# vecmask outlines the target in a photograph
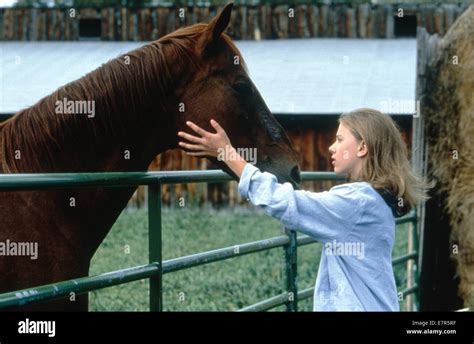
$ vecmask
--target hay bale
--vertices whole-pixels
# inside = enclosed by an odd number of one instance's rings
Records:
[[[470,6],[463,15],[459,17],[440,42],[436,54],[429,64],[425,93],[425,97],[422,101],[425,105],[423,114],[426,122],[426,134],[429,161],[432,168],[431,174],[438,182],[438,192],[447,194],[445,206],[450,218],[452,250],[451,254],[457,265],[457,271],[460,278],[459,292],[464,301],[465,307],[474,307],[474,219],[473,215],[474,201],[474,147],[472,139],[474,135],[474,43],[474,6]]]

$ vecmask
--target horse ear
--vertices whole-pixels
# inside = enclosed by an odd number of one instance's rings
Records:
[[[233,3],[228,3],[223,9],[217,16],[213,18],[209,24],[205,34],[205,40],[204,42],[205,46],[213,43],[218,41],[221,35],[225,30],[229,24],[232,10],[233,8]]]

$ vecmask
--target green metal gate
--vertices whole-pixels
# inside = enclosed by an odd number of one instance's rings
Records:
[[[140,172],[124,173],[72,173],[50,174],[10,174],[0,175],[0,191],[39,190],[62,188],[93,187],[116,187],[148,185],[149,247],[149,264],[115,271],[95,276],[86,277],[0,294],[0,308],[13,307],[55,299],[68,296],[72,293],[78,294],[144,279],[150,279],[150,311],[163,311],[162,287],[163,275],[184,269],[280,247],[285,249],[286,292],[241,309],[240,311],[262,311],[285,305],[287,311],[298,311],[298,301],[312,296],[314,288],[299,290],[297,283],[297,248],[317,241],[305,235],[297,236],[296,231],[289,231],[284,235],[168,260],[162,262],[162,242],[161,185],[168,184],[212,182],[227,182],[233,180],[222,171],[209,171]],[[400,297],[415,294],[414,306],[416,310],[418,302],[418,282],[417,259],[418,255],[417,216],[416,212],[412,212],[405,217],[396,219],[396,224],[413,223],[411,232],[414,250],[393,260],[393,265],[412,261],[411,271],[407,271],[414,283],[398,293]],[[325,180],[344,181],[346,177],[330,172],[302,172],[302,181],[320,181]]]

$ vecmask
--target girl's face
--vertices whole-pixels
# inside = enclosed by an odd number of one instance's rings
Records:
[[[342,174],[350,174],[352,178],[357,178],[362,168],[363,160],[367,154],[367,149],[365,143],[357,140],[348,128],[341,124],[339,126],[336,136],[336,140],[329,148],[331,155],[331,162],[334,167],[334,172]]]

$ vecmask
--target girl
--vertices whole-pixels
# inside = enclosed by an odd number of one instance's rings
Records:
[[[290,183],[279,184],[275,176],[267,172],[262,172],[239,156],[223,129],[216,121],[210,120],[217,133],[210,133],[191,122],[186,123],[199,137],[178,131],[178,135],[191,143],[179,142],[180,146],[194,156],[216,156],[224,149],[231,153],[220,155],[235,158],[224,162],[240,177],[239,190],[242,197],[265,209],[266,213],[280,220],[287,228],[304,233],[323,243],[323,249],[314,292],[314,311],[399,311],[399,306],[391,259],[394,241],[395,223],[394,217],[404,215],[421,200],[425,199],[426,184],[412,172],[407,156],[407,152],[396,124],[389,116],[373,109],[358,109],[340,116],[335,142],[329,147],[334,172],[347,174],[350,182],[336,186],[325,192],[317,193],[299,190],[295,191]]]

